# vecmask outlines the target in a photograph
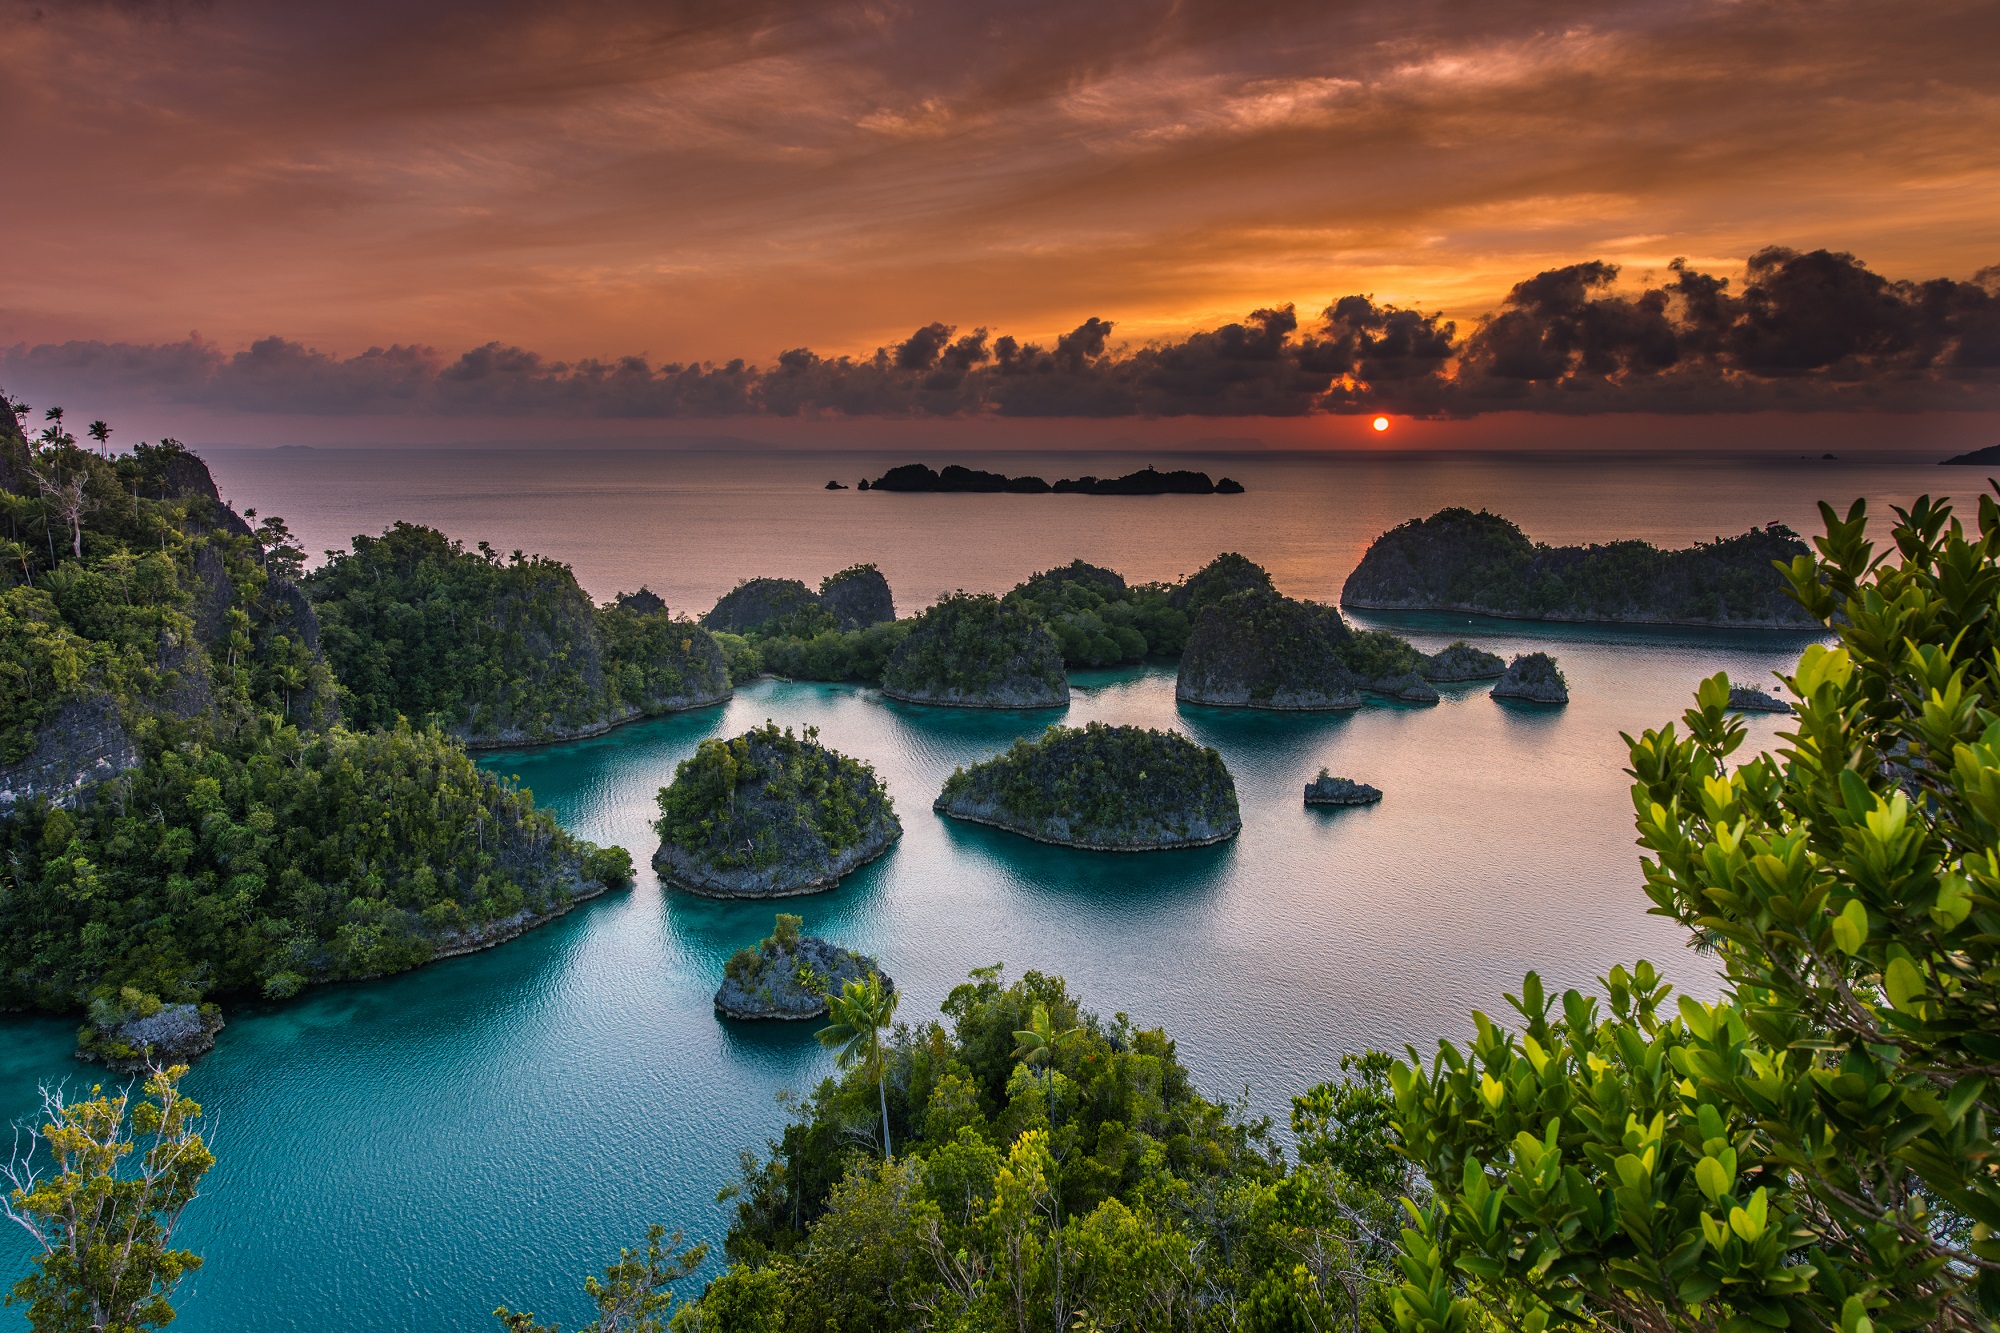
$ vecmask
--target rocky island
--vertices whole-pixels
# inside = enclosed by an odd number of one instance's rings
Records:
[[[933,805],[935,810],[952,818],[993,826],[1045,843],[1101,851],[1144,851],[1203,846],[1226,840],[1242,829],[1234,783],[1218,753],[1174,732],[1092,723],[1082,728],[1051,727],[1037,740],[1020,739],[1003,755],[953,773]]]
[[[1421,673],[1429,660],[1403,640],[1384,632],[1352,629],[1333,607],[1286,597],[1273,590],[1265,573],[1240,557],[1222,557],[1217,563],[1240,561],[1249,571],[1231,565],[1188,602],[1199,607],[1180,665],[1175,692],[1181,703],[1294,711],[1322,711],[1360,708],[1364,692],[1406,702],[1435,703],[1440,698]],[[1244,589],[1209,599],[1207,590],[1221,591],[1232,583]]]
[[[1435,683],[1455,683],[1500,678],[1506,671],[1506,661],[1498,655],[1475,648],[1461,640],[1430,656],[1420,671],[1424,678]]]
[[[1342,777],[1332,776],[1327,768],[1322,768],[1316,779],[1305,786],[1303,803],[1308,806],[1354,806],[1379,803],[1384,795],[1379,788]]]
[[[959,592],[946,596],[923,613],[886,662],[881,681],[884,695],[904,702],[978,708],[1034,708],[1066,706],[1070,699],[1060,644],[1048,628],[1029,612],[990,595]]]
[[[678,887],[706,896],[726,898],[776,898],[831,889],[845,874],[885,853],[902,831],[887,792],[869,765],[819,745],[817,729],[808,726],[800,736],[769,723],[735,738],[703,740],[693,756],[679,764],[673,782],[658,794],[661,816],[655,826],[663,841],[653,860],[657,870]]]
[[[1409,611],[1457,611],[1501,617],[1557,621],[1811,629],[1818,623],[1789,597],[1784,576],[1773,564],[1808,554],[1806,544],[1789,529],[1778,523],[1680,550],[1664,550],[1638,540],[1562,548],[1533,543],[1513,522],[1491,513],[1449,507],[1425,519],[1411,520],[1377,538],[1344,584],[1341,605],[1358,609]]]
[[[1115,496],[1183,494],[1242,494],[1246,488],[1229,477],[1214,481],[1205,472],[1185,470],[1160,471],[1151,466],[1116,478],[1078,477],[1049,482],[1040,476],[1010,476],[952,464],[938,471],[918,462],[897,466],[871,482],[865,479],[860,483],[860,490],[914,493],[1056,493]]]
[[[473,749],[538,744],[595,736],[637,718],[715,705],[730,697],[731,686],[721,650],[703,627],[671,616],[662,599],[644,589],[597,608],[562,562],[515,553],[504,558],[483,542],[475,552],[429,527],[397,522],[379,537],[360,536],[303,580],[320,624],[326,658],[343,686],[352,721],[362,727],[393,727],[400,716],[418,725],[435,724]]]
[[[1732,711],[1791,714],[1795,711],[1788,702],[1761,689],[1747,686],[1731,686],[1726,707]]]
[[[875,959],[834,945],[823,938],[802,935],[803,920],[799,916],[781,913],[776,915],[773,933],[753,948],[739,949],[725,964],[725,978],[712,1000],[717,1014],[736,1020],[810,1020],[828,1014],[828,994],[837,994],[846,983],[879,975],[885,992],[894,992],[894,981],[880,972]]]
[[[1508,666],[1502,678],[1492,689],[1492,697],[1544,704],[1566,704],[1569,700],[1566,680],[1553,658],[1545,653],[1537,652],[1516,656]]]

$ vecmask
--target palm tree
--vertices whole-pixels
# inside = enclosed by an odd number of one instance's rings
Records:
[[[1082,1028],[1056,1029],[1045,1004],[1038,1002],[1032,1007],[1028,1028],[1013,1032],[1017,1045],[1014,1055],[1032,1068],[1038,1064],[1045,1066],[1045,1078],[1048,1087],[1050,1130],[1052,1136],[1055,1128],[1054,1084],[1054,1061],[1058,1048],[1080,1032]]]
[[[836,1051],[836,1064],[844,1070],[861,1064],[867,1076],[877,1084],[882,1117],[884,1160],[892,1156],[889,1119],[886,1103],[886,1062],[882,1034],[893,1027],[893,1017],[899,996],[892,988],[885,988],[878,973],[871,972],[865,979],[846,982],[840,994],[828,997],[830,1025],[816,1034],[823,1047]]]
[[[108,458],[108,442],[112,431],[108,424],[100,419],[90,423],[87,429],[87,434],[100,446],[100,456]]]

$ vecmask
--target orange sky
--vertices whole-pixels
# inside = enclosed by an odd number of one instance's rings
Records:
[[[1889,277],[1970,276],[2000,255],[2000,8],[1988,3],[1559,3],[1288,0],[969,4],[675,3],[22,4],[0,0],[0,149],[8,166],[0,217],[0,342],[205,336],[229,349],[274,332],[340,354],[398,341],[455,350],[497,339],[560,357],[646,352],[656,359],[769,359],[786,346],[865,352],[933,319],[1045,338],[1096,313],[1134,342],[1290,300],[1312,310],[1349,291],[1475,317],[1536,269],[1593,257],[1621,262],[1634,277],[1680,254],[1721,273],[1766,243],[1851,250]]]

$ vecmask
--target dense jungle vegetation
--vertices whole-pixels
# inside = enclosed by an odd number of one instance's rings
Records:
[[[1037,699],[1066,697],[1067,686],[1059,643],[1036,615],[988,594],[957,592],[943,597],[924,612],[884,666],[883,686],[899,695],[918,698],[954,696],[973,698],[1031,695]]]
[[[673,619],[664,607],[646,612],[626,604],[594,607],[566,564],[516,551],[504,558],[483,542],[474,552],[431,528],[398,522],[379,537],[356,536],[350,552],[335,552],[303,581],[322,622],[324,651],[342,686],[346,709],[355,726],[391,727],[399,717],[439,726],[472,743],[553,739],[648,713],[717,701],[729,691],[723,655],[706,630],[690,621]]]
[[[893,803],[868,764],[819,745],[817,728],[806,727],[802,736],[771,723],[730,739],[714,738],[702,741],[694,754],[677,766],[673,782],[659,792],[660,817],[655,826],[662,839],[716,868],[765,867],[784,861],[811,863],[839,856],[893,817]]]
[[[1067,667],[1098,667],[1178,655],[1188,639],[1189,616],[1172,604],[1173,585],[1155,583],[1131,586],[1117,573],[1078,561],[1030,576],[1004,599],[1033,613],[1056,635]]]
[[[253,990],[281,998],[312,982],[398,971],[630,875],[626,856],[570,838],[523,793],[482,772],[445,736],[404,726],[366,733],[341,725],[339,693],[318,648],[318,623],[295,583],[304,559],[281,519],[265,518],[255,531],[221,504],[201,460],[170,440],[112,459],[75,446],[59,418],[31,443],[11,410],[0,417],[0,792],[0,1005],[90,1011],[99,1029],[134,1011]]]

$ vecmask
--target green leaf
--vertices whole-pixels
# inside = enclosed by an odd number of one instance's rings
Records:
[[[1921,1016],[1921,1000],[1926,991],[1923,977],[1908,957],[1898,957],[1891,960],[1884,974],[1884,986],[1891,1004],[1899,1011]]]
[[[1712,1204],[1720,1201],[1732,1182],[1732,1176],[1717,1158],[1710,1156],[1701,1159],[1696,1165],[1695,1172],[1697,1184]]]
[[[1868,915],[1866,907],[1859,898],[1853,898],[1835,917],[1833,923],[1834,940],[1839,949],[1850,956],[1857,954],[1866,942],[1868,935]]]

